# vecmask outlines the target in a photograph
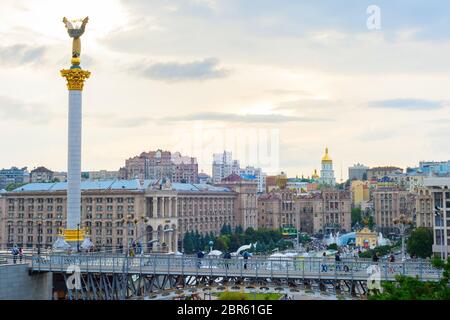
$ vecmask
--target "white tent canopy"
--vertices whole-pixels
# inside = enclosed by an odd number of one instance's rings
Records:
[[[222,252],[218,250],[212,250],[212,251],[208,253],[208,255],[213,256],[218,256],[222,255]]]
[[[53,249],[58,250],[66,250],[72,247],[61,237],[58,237],[54,244],[53,245]]]

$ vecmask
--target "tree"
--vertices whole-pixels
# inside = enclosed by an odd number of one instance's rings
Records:
[[[18,188],[22,186],[27,184],[25,183],[9,183],[11,184],[7,184],[5,188],[6,191],[12,191],[17,188]]]
[[[230,225],[224,224],[221,229],[220,231],[220,235],[230,235],[232,232],[231,227]]]
[[[351,223],[353,227],[356,223],[361,224],[362,222],[362,217],[361,208],[352,208],[351,211]]]
[[[376,291],[367,297],[372,300],[450,300],[450,287],[448,286],[450,279],[450,257],[445,261],[438,258],[433,260],[432,263],[435,268],[443,269],[443,276],[440,281],[435,282],[429,281],[420,281],[418,277],[397,276],[395,282],[389,282],[389,281],[382,283],[383,292]]]
[[[338,247],[336,243],[333,243],[327,246],[328,251],[329,250],[338,250]]]
[[[367,219],[368,228],[371,230],[373,230],[375,226],[375,222],[373,216],[371,215],[369,215]]]
[[[424,258],[430,257],[432,254],[433,237],[433,233],[431,229],[423,227],[418,228],[413,230],[410,235],[407,242],[407,252],[411,255],[415,254],[417,257]]]
[[[222,251],[223,252],[228,251],[228,244],[226,238],[226,236],[221,236],[217,238],[216,238],[214,246],[216,250]]]
[[[241,234],[243,233],[243,229],[242,226],[238,225],[237,227],[236,225],[235,232],[237,234]]]
[[[194,253],[195,251],[194,247],[194,243],[192,235],[190,232],[186,232],[184,236],[183,243],[185,252],[188,253]]]

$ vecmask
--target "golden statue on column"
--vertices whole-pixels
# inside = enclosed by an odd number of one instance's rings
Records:
[[[63,21],[67,29],[69,36],[73,38],[72,51],[72,65],[79,65],[80,61],[81,49],[81,42],[80,38],[83,34],[85,30],[85,27],[89,19],[88,17],[81,19],[69,20],[64,16]]]

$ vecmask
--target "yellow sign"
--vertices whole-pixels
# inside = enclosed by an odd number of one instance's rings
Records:
[[[83,241],[84,239],[85,231],[82,227],[82,229],[76,230],[63,230],[64,238],[67,242],[79,241]]]

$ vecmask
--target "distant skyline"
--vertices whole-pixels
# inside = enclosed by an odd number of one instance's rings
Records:
[[[197,151],[207,149],[211,154],[209,163],[199,163],[199,170],[210,174],[212,153],[225,150],[222,139],[216,137],[204,140],[209,146],[189,146],[179,141],[200,127],[207,131],[224,132],[228,130],[278,132],[279,169],[291,176],[311,175],[314,169],[320,170],[320,160],[327,146],[333,159],[336,181],[348,176],[347,168],[358,162],[368,166],[392,165],[404,168],[414,166],[423,160],[445,161],[450,159],[450,91],[450,20],[446,18],[450,3],[439,1],[376,1],[354,0],[338,3],[334,1],[204,0],[139,0],[77,1],[77,5],[68,0],[3,0],[0,4],[0,33],[2,40],[0,47],[0,126],[3,130],[0,140],[0,168],[13,166],[34,168],[42,165],[56,171],[67,171],[67,88],[58,71],[69,66],[71,42],[62,22],[64,16],[71,18],[90,17],[82,42],[82,67],[93,73],[86,82],[83,97],[84,108],[82,170],[118,170],[128,157],[159,148],[201,158]],[[366,8],[373,3],[381,8],[381,30],[368,30]],[[252,138],[237,134],[232,138],[238,141]]]

